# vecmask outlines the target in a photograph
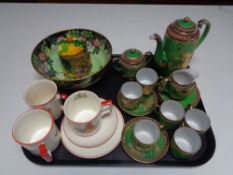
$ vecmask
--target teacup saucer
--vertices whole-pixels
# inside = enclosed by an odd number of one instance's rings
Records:
[[[89,136],[83,136],[79,135],[72,129],[67,121],[68,120],[64,118],[63,123],[63,129],[66,136],[70,141],[79,146],[84,147],[94,147],[102,144],[110,138],[114,133],[117,127],[118,122],[117,111],[116,107],[114,106],[113,105],[112,111],[108,116],[104,116],[100,129],[95,133]]]
[[[159,160],[167,153],[169,145],[169,139],[167,131],[164,129],[161,130],[161,135],[159,139],[155,145],[154,143],[153,149],[143,152],[136,149],[132,143],[133,126],[134,126],[136,122],[142,119],[145,119],[145,117],[138,117],[140,118],[135,118],[126,123],[126,125],[122,133],[122,145],[126,153],[133,159],[139,162],[144,163],[151,163],[155,162]]]
[[[200,100],[200,93],[197,87],[198,86],[195,86],[190,95],[185,97],[184,99],[180,100],[175,100],[181,103],[184,108],[186,108],[191,105],[192,107],[196,107],[198,104]],[[158,90],[158,94],[159,98],[162,102],[167,100],[171,100],[172,98],[168,95],[166,93],[164,89],[162,89],[162,85],[160,84],[159,83]]]
[[[107,141],[102,144],[95,147],[81,147],[75,144],[68,139],[64,132],[64,126],[62,122],[61,129],[61,139],[64,146],[69,152],[78,157],[89,159],[99,158],[108,154],[116,148],[119,144],[121,140],[121,137],[122,131],[124,127],[124,120],[122,115],[120,111],[116,108],[115,109],[117,114],[118,122],[117,127],[113,135]]]
[[[117,101],[118,105],[120,108],[122,110],[128,114],[134,116],[144,116],[150,114],[155,108],[158,103],[158,100],[156,92],[154,92],[149,96],[143,96],[142,95],[141,100],[137,108],[135,109],[126,109],[122,106],[119,98],[120,98],[119,92],[117,96]]]

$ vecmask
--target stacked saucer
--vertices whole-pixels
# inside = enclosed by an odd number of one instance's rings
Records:
[[[61,139],[63,143],[63,144],[68,151],[74,155],[79,157],[89,159],[98,158],[106,155],[115,149],[119,144],[121,140],[121,137],[122,131],[124,127],[124,121],[123,117],[121,113],[117,108],[117,107],[113,105],[110,113],[102,117],[101,125],[99,127],[96,131],[97,132],[91,132],[93,133],[87,135],[83,135],[83,133],[77,131],[75,127],[72,126],[66,116],[64,118],[61,125]],[[102,98],[101,101],[105,101]]]

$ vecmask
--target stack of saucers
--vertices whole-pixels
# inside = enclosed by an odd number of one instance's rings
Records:
[[[106,155],[112,151],[117,147],[121,140],[121,136],[124,125],[124,120],[122,115],[120,111],[113,104],[112,106],[111,100],[98,99],[100,98],[92,92],[88,91],[78,91],[70,96],[66,101],[64,105],[64,112],[65,116],[62,122],[61,127],[61,137],[63,144],[69,152],[76,156],[89,159],[101,157]]]

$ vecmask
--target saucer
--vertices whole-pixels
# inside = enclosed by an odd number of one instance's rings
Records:
[[[198,86],[195,86],[190,95],[186,96],[184,99],[180,100],[175,100],[181,103],[184,108],[186,108],[191,105],[192,107],[196,107],[198,104],[200,100],[200,93],[197,87]],[[173,100],[170,96],[166,94],[162,88],[160,83],[159,85],[158,88],[158,94],[159,98],[162,102],[168,100]]]
[[[70,127],[68,121],[67,123],[67,119],[64,118],[63,123],[63,129],[66,136],[70,141],[79,146],[84,147],[94,147],[102,144],[110,138],[114,133],[117,127],[118,122],[117,109],[115,106],[113,106],[112,111],[108,116],[104,116],[100,128],[97,132],[91,135],[87,136],[82,136],[77,134],[74,129]]]
[[[72,154],[78,157],[89,159],[99,158],[108,154],[116,148],[119,144],[121,140],[121,137],[122,131],[124,127],[124,120],[122,115],[120,111],[116,108],[115,107],[116,111],[118,120],[117,128],[111,138],[102,144],[98,146],[94,147],[88,147],[90,148],[85,147],[81,147],[75,144],[68,139],[64,132],[64,127],[62,122],[61,128],[61,140],[65,148]]]
[[[117,98],[117,102],[121,110],[122,110],[128,114],[134,116],[144,116],[150,114],[155,108],[158,103],[158,100],[156,92],[154,92],[149,96],[145,96],[145,95],[141,97],[141,100],[138,106],[138,108],[134,109],[126,109],[122,106],[119,97],[120,99],[120,96],[118,92]]]
[[[159,139],[156,144],[155,143],[152,150],[144,151],[145,152],[139,151],[132,145],[132,140],[133,128],[136,122],[137,122],[140,120],[145,119],[145,117],[140,117],[138,118],[131,119],[129,122],[127,122],[122,134],[122,145],[125,151],[129,156],[130,157],[135,160],[142,163],[151,163],[155,162],[159,160],[167,153],[169,145],[169,139],[168,134],[166,130],[161,130],[161,134]]]

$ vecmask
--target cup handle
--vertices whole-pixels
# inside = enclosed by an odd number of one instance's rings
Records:
[[[65,93],[61,93],[57,94],[57,99],[67,100],[65,99],[67,99],[69,95]]]
[[[68,94],[64,93],[58,93],[56,97],[57,99],[61,99],[63,102],[70,96]],[[63,110],[64,109],[64,105],[61,105],[61,110]]]
[[[156,105],[153,111],[153,115],[156,120],[160,114],[159,115],[160,107],[159,105]]]
[[[184,122],[184,121],[180,123],[180,127],[185,127],[186,126]]]
[[[162,87],[160,89],[161,92],[166,92],[166,90],[165,90],[168,83],[170,83],[170,82],[169,78],[165,78],[161,80]]]
[[[44,143],[39,145],[39,149],[40,155],[45,161],[50,162],[53,160],[52,157],[51,151],[47,149],[45,144]]]
[[[119,61],[119,57],[116,57],[112,59],[113,64],[115,69],[120,72],[122,71],[122,69],[121,65]]]
[[[102,117],[103,117],[108,114],[112,112],[112,100],[104,100],[106,101],[102,101],[101,104],[101,113]]]
[[[162,130],[166,129],[165,125],[164,125],[160,123],[159,128]]]
[[[193,107],[190,103],[186,108],[187,108],[187,110],[193,109]]]
[[[146,65],[148,65],[151,61],[153,57],[153,56],[152,52],[148,51],[146,53],[145,51],[145,55],[144,53],[146,60]]]

